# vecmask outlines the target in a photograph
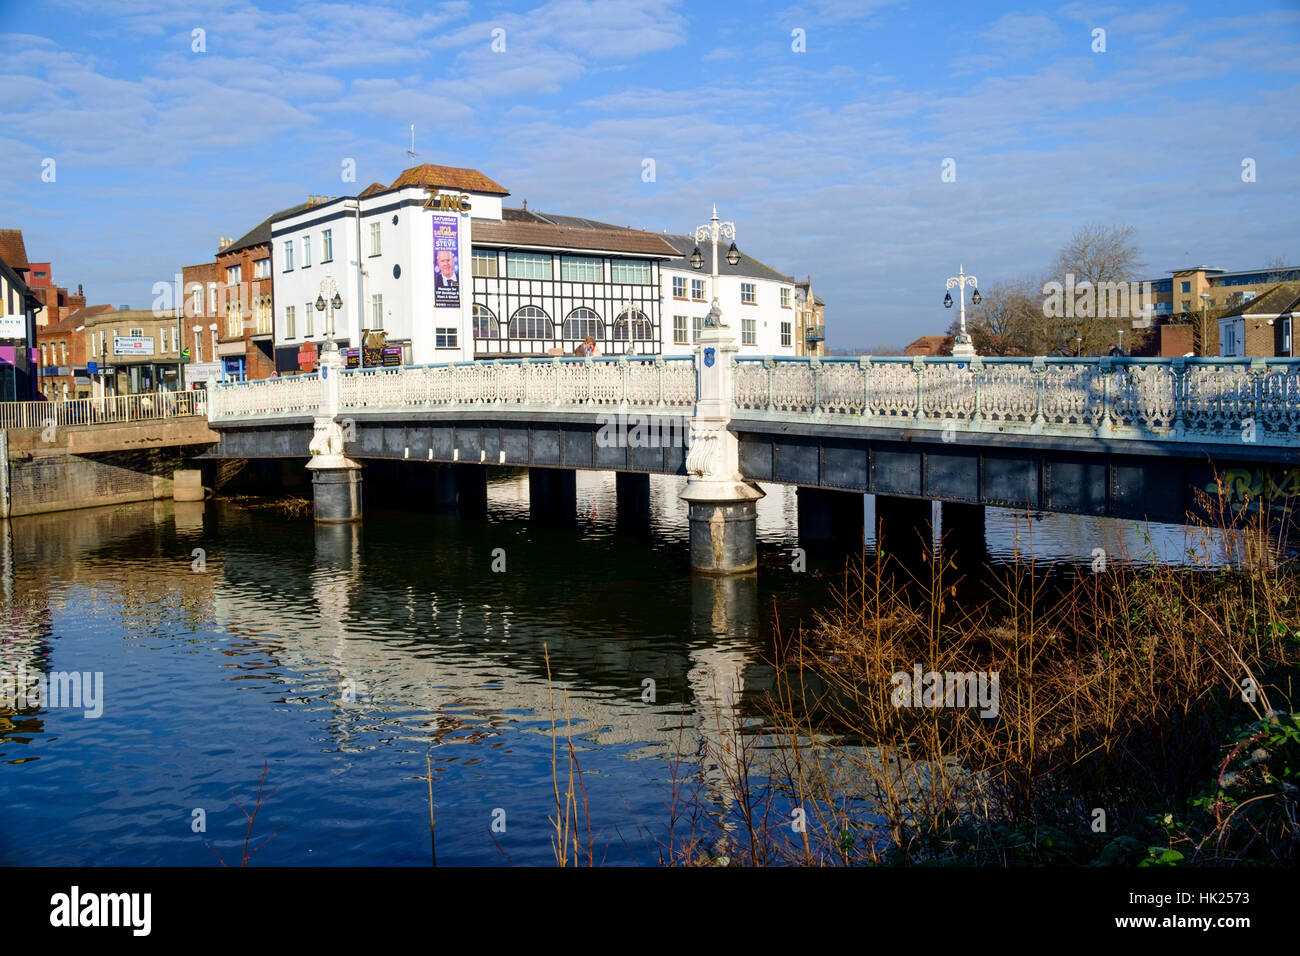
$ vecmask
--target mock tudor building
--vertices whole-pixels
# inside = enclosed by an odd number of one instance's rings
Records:
[[[390,187],[375,182],[355,197],[343,197],[273,217],[270,226],[274,290],[275,368],[284,375],[310,366],[330,327],[350,363],[423,364],[506,356],[570,355],[591,335],[602,355],[690,354],[711,303],[711,249],[703,244],[704,269],[690,268],[694,238],[632,229],[590,219],[505,207],[506,189],[478,171],[425,164],[404,171]],[[795,354],[794,280],[744,255],[734,268],[720,255],[719,300],[743,354]],[[360,357],[362,344],[374,347]]]

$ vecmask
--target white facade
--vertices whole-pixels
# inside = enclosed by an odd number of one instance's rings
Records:
[[[334,339],[344,348],[360,347],[363,330],[384,329],[389,345],[402,345],[404,364],[422,364],[472,360],[475,356],[569,354],[582,340],[582,321],[566,319],[596,316],[606,337],[599,344],[602,353],[689,355],[712,298],[709,248],[704,269],[696,272],[665,240],[662,252],[630,251],[637,243],[611,238],[614,249],[567,248],[562,237],[578,235],[555,226],[553,243],[540,247],[502,234],[502,195],[413,184],[357,198],[345,197],[318,204],[272,223],[272,274],[274,286],[274,341],[278,366],[286,371],[304,342],[324,343],[329,315],[314,308],[326,275],[335,281],[343,305],[334,319]],[[795,354],[794,282],[725,274],[719,278],[719,303],[740,347],[740,354]],[[450,216],[456,221],[459,304],[453,307],[435,305],[435,219]],[[527,255],[549,259],[549,278],[520,277],[512,271]],[[475,247],[474,222],[493,224],[497,230]],[[648,276],[628,281],[628,262],[649,263]],[[568,272],[579,264],[589,270],[591,281],[567,281]],[[450,206],[465,205],[467,209],[430,208],[438,195],[454,197]],[[674,296],[674,276],[684,280],[686,297]],[[742,284],[752,285],[753,304],[742,301]],[[644,314],[651,330],[649,339],[639,337],[645,326],[636,313]],[[551,325],[545,326],[530,307],[540,308]],[[521,333],[525,330],[550,330],[549,337]],[[476,269],[472,252],[476,247],[482,255]],[[703,297],[692,296],[703,282]],[[476,339],[475,304],[480,314]]]

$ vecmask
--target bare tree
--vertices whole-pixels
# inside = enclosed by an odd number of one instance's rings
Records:
[[[1130,281],[1144,265],[1134,240],[1136,229],[1131,226],[1107,226],[1098,222],[1080,227],[1061,249],[1054,264],[1062,282],[1066,274],[1074,274],[1076,286],[1086,283],[1099,287],[1102,283]]]
[[[1289,267],[1286,258],[1279,255],[1271,257],[1264,262],[1264,269],[1266,276],[1266,281],[1270,283],[1277,283],[1289,281],[1293,270]]]
[[[1132,328],[1132,315],[1110,313],[1109,307],[1114,301],[1111,290],[1136,279],[1143,264],[1134,238],[1136,230],[1131,226],[1092,223],[1079,228],[1059,251],[1054,264],[1054,274],[1048,281],[1064,286],[1067,308],[1054,312],[1044,307],[1041,346],[1045,353],[1067,355],[1098,355],[1121,343],[1122,333]]]
[[[1041,336],[1039,330],[1043,323],[1042,297],[1040,293],[1041,282],[1027,277],[1022,279],[995,283],[981,291],[981,304],[971,306],[967,314],[967,329],[979,354],[993,356],[1020,356],[1036,354]],[[948,331],[955,336],[960,322],[955,320]]]

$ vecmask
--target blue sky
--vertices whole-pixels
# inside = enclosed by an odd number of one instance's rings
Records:
[[[59,285],[84,284],[90,302],[149,307],[153,285],[187,264],[212,259],[219,236],[240,236],[267,214],[316,194],[347,195],[375,180],[389,184],[408,163],[409,125],[415,123],[418,161],[477,168],[510,189],[510,204],[681,233],[708,219],[711,203],[736,224],[741,248],[788,275],[810,275],[826,304],[831,347],[903,343],[947,326],[943,281],[962,264],[984,284],[1042,273],[1075,227],[1092,222],[1134,225],[1150,276],[1193,262],[1248,269],[1278,255],[1300,265],[1300,4],[1220,3],[1022,5],[828,0],[802,3],[680,4],[662,0],[383,4],[58,0],[39,5],[0,0],[0,227],[23,229],[30,258],[51,261]],[[940,181],[944,159],[955,160],[956,182]],[[1244,158],[1255,160],[1256,182],[1241,181]],[[340,179],[347,159],[356,163],[357,184]],[[1105,52],[1092,52],[1096,28],[1105,29]],[[56,161],[54,182],[41,180],[45,159]],[[655,181],[643,182],[644,160],[654,159]],[[195,29],[203,29],[206,52],[193,52]],[[806,51],[792,50],[794,30],[804,31]],[[496,29],[504,30],[505,51],[491,49]]]

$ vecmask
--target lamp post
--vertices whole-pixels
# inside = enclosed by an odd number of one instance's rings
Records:
[[[1206,357],[1208,349],[1208,334],[1207,311],[1208,303],[1211,297],[1208,293],[1201,293],[1200,297],[1202,301],[1201,334],[1201,347],[1202,357]]]
[[[718,304],[718,281],[719,277],[718,244],[720,240],[733,239],[726,253],[726,260],[734,267],[739,263],[741,256],[734,242],[736,233],[734,221],[719,222],[715,204],[710,222],[696,228],[694,235],[697,244],[690,258],[691,267],[699,271],[703,265],[703,258],[698,242],[712,242],[712,296],[711,309],[705,320],[705,327],[728,328]]]
[[[948,278],[946,284],[948,291],[957,287],[959,294],[959,331],[952,352],[953,356],[968,358],[977,356],[965,322],[965,301],[964,286],[969,285],[973,288],[972,305],[979,305],[981,300],[975,275],[965,275],[963,267],[959,265],[959,276]],[[945,308],[952,308],[953,301],[950,292],[945,294],[944,303]]]
[[[334,322],[335,312],[342,308],[343,303],[338,290],[338,283],[332,275],[326,275],[320,284],[318,297],[315,303],[318,312],[325,313],[325,341],[322,352],[337,352],[337,345],[334,340],[335,331]]]

